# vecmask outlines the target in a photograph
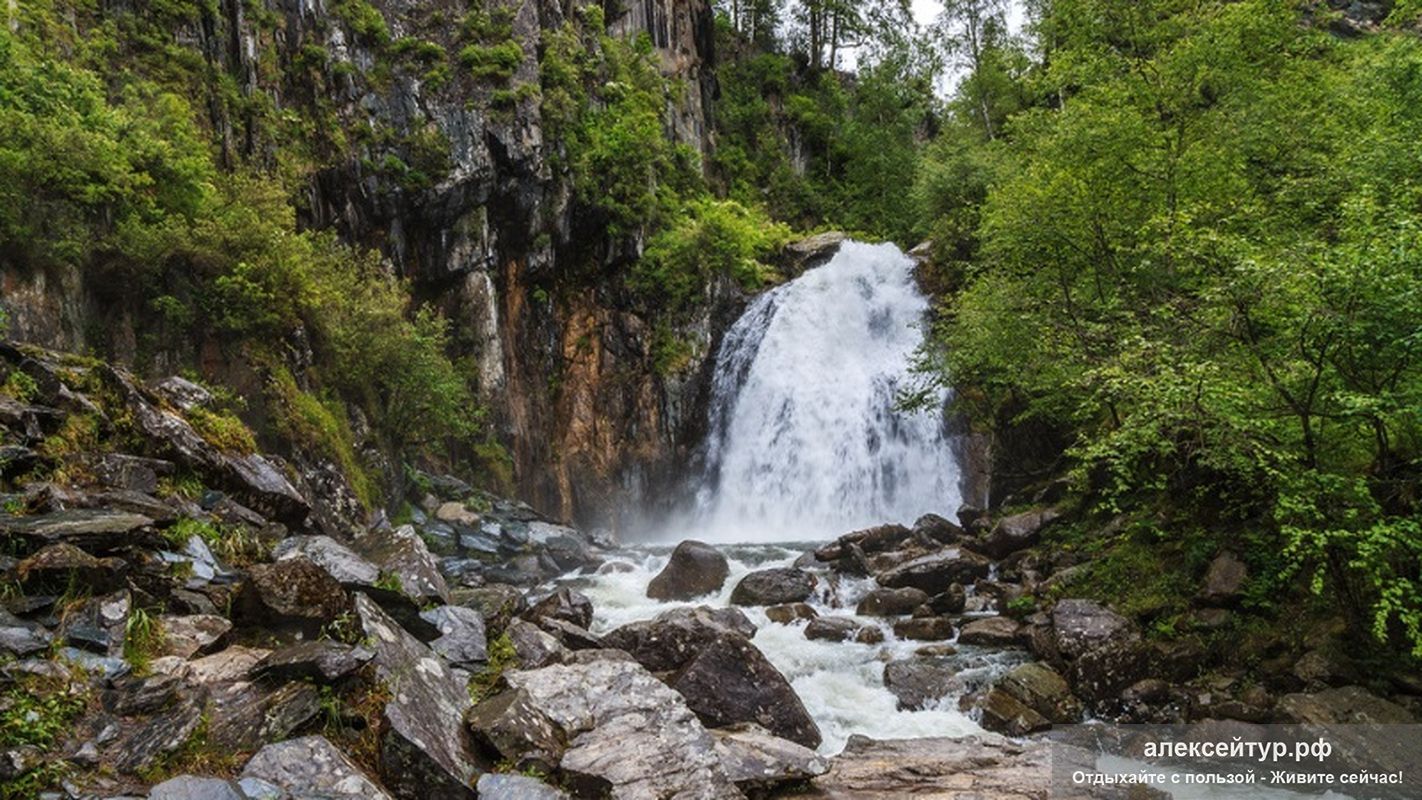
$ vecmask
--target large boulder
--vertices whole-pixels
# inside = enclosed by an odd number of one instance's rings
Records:
[[[460,606],[441,606],[421,611],[421,617],[439,630],[441,636],[430,643],[431,648],[454,666],[471,670],[481,669],[488,660],[488,647],[483,617],[478,611]]]
[[[390,796],[361,771],[348,757],[322,736],[308,736],[265,746],[252,757],[243,769],[242,777],[259,779],[278,787],[297,797],[319,797],[325,800],[393,800]]]
[[[985,729],[1006,735],[1018,737],[1051,728],[1051,722],[1033,709],[1008,693],[994,689],[989,691],[979,704],[981,724]]]
[[[58,542],[46,546],[20,562],[15,571],[22,589],[31,594],[36,594],[46,589],[61,592],[70,586],[82,586],[91,593],[108,592],[120,587],[124,582],[123,578],[128,569],[128,563],[116,557],[98,558],[68,542]]]
[[[404,594],[420,605],[430,603],[449,604],[450,593],[437,561],[424,541],[409,524],[394,529],[387,525],[373,527],[358,535],[353,543],[356,550],[385,574],[394,577]]]
[[[1017,666],[998,681],[995,688],[1002,690],[1024,703],[1053,723],[1066,724],[1078,721],[1083,711],[1080,701],[1072,695],[1065,679],[1045,664],[1033,662]]]
[[[1198,602],[1212,606],[1226,606],[1237,602],[1242,595],[1244,586],[1248,579],[1248,567],[1234,553],[1226,551],[1219,554],[1210,564],[1197,597]]]
[[[729,566],[726,557],[710,545],[695,540],[685,540],[674,549],[666,566],[650,582],[647,589],[647,597],[658,600],[689,600],[720,591],[729,573]]]
[[[602,638],[602,646],[626,651],[650,671],[658,673],[676,671],[722,636],[738,636],[747,640],[754,636],[756,628],[740,610],[732,608],[718,609],[703,606],[670,609],[651,620],[631,623],[614,630]]]
[[[1074,659],[1103,645],[1126,638],[1138,637],[1130,620],[1094,601],[1081,599],[1062,599],[1052,609],[1052,642],[1056,655],[1069,660]]]
[[[380,679],[386,683],[391,695],[384,708],[381,744],[381,775],[386,786],[399,797],[435,800],[473,800],[471,782],[477,771],[467,749],[463,717],[470,704],[467,674],[449,668],[432,650],[404,630],[373,601],[363,595],[356,596],[355,608],[375,656],[373,661]]]
[[[325,639],[317,639],[293,643],[269,653],[251,669],[254,676],[278,680],[303,680],[326,684],[332,683],[358,670],[373,658],[374,653],[368,648]]]
[[[809,622],[806,626],[804,632],[806,639],[839,642],[855,640],[866,627],[848,616],[819,616]]]
[[[160,679],[139,681],[135,690],[125,692],[109,705],[118,715],[134,715],[118,726],[117,736],[106,744],[106,757],[120,773],[132,775],[142,774],[159,764],[183,747],[204,722],[203,694],[199,688],[179,679],[165,685]]]
[[[61,620],[57,633],[69,646],[112,657],[120,657],[124,653],[132,601],[132,594],[126,589],[84,601],[68,611]]]
[[[293,681],[273,686],[271,680],[253,681],[237,680],[210,685],[207,704],[204,713],[206,721],[205,735],[207,743],[214,749],[233,752],[250,752],[269,742],[285,739],[298,729],[310,723],[322,711],[322,697],[317,685],[304,681]]]
[[[935,616],[933,617],[918,617],[900,620],[894,623],[893,628],[894,634],[901,639],[920,641],[941,641],[951,639],[956,630],[948,617]]]
[[[949,520],[939,515],[930,513],[923,515],[916,520],[911,531],[921,540],[933,541],[941,544],[953,544],[961,540],[965,534],[963,528]]]
[[[743,606],[768,606],[807,601],[813,594],[817,582],[813,574],[790,566],[756,571],[744,576],[733,590],[730,600],[732,604]]]
[[[967,602],[966,589],[962,584],[955,583],[949,585],[944,591],[932,597],[926,604],[929,609],[938,614],[958,614],[964,611]]]
[[[381,578],[379,567],[329,536],[319,535],[287,537],[273,548],[273,558],[280,561],[303,556],[322,568],[345,587],[354,589],[375,586]]]
[[[1133,622],[1094,601],[1078,599],[1065,599],[1058,602],[1050,614],[1050,621],[1044,625],[1039,615],[1029,616],[1025,635],[1034,653],[1062,671],[1078,696],[1092,703],[1110,699],[1122,689],[1145,677],[1150,668],[1150,653]]]
[[[350,610],[350,597],[340,583],[318,565],[303,557],[298,557],[272,563],[255,565],[249,569],[239,600],[241,615],[247,622],[267,628],[291,628],[309,636],[317,635],[322,628]]]
[[[977,546],[985,554],[995,559],[1002,559],[1013,553],[1034,545],[1039,541],[1042,529],[1062,515],[1054,509],[1030,511],[1002,518],[997,523]]]
[[[132,421],[156,455],[177,462],[198,472],[212,485],[239,497],[243,503],[276,520],[295,528],[303,527],[311,509],[309,501],[298,492],[278,465],[266,457],[254,453],[244,454],[225,452],[205,441],[178,412],[157,407],[125,374],[109,368],[106,373],[126,394]]]
[[[491,637],[501,634],[512,619],[527,610],[528,605],[525,593],[517,587],[508,584],[495,583],[468,590],[462,593],[461,604],[479,612],[484,621],[486,632]]]
[[[565,792],[531,776],[490,772],[480,776],[475,786],[480,800],[568,800],[569,796]]]
[[[235,784],[224,779],[186,775],[180,775],[153,786],[148,795],[148,800],[249,800],[249,796]]]
[[[217,649],[225,640],[233,625],[226,617],[211,614],[165,615],[158,619],[163,633],[163,650],[165,655],[175,655],[185,659]]]
[[[821,742],[820,731],[789,683],[755,646],[740,635],[723,635],[702,649],[667,682],[687,700],[687,704],[710,728],[748,722],[757,723],[776,735],[811,748],[818,747]]]
[[[992,563],[983,556],[966,549],[953,547],[911,559],[879,572],[875,576],[880,585],[890,588],[914,587],[933,595],[945,591],[952,583],[969,584],[976,580],[988,576]]]
[[[578,796],[608,796],[614,798],[677,798],[681,800],[717,800],[744,797],[725,775],[712,738],[680,696],[633,661],[597,659],[583,663],[563,664],[530,671],[516,671],[504,674],[505,692],[478,705],[469,713],[469,725],[477,741],[499,758],[518,764],[541,765],[554,770]]]
[[[1039,663],[1029,663],[1017,667],[1001,679],[980,701],[981,724],[989,730],[1013,736],[1020,736],[1049,728],[1055,723],[1062,724],[1076,722],[1083,711],[1078,700],[1072,695],[1065,679],[1048,667]]]
[[[921,589],[912,587],[886,588],[881,587],[870,591],[859,603],[856,611],[858,615],[879,617],[900,616],[911,614],[916,608],[927,603],[930,598],[929,594]]]
[[[530,622],[520,619],[513,619],[504,632],[513,651],[516,664],[522,669],[535,669],[555,663],[561,663],[569,657],[569,651],[558,639]]]
[[[835,562],[850,556],[856,550],[861,554],[873,554],[902,548],[913,541],[913,532],[905,526],[896,524],[887,524],[848,533],[814,551],[815,559],[821,562]]]
[[[809,236],[786,245],[783,252],[784,267],[790,275],[797,275],[829,261],[838,251],[843,243],[851,238],[846,234],[838,231],[827,231]]]
[[[1285,695],[1277,703],[1275,713],[1281,722],[1292,724],[1327,725],[1362,724],[1379,725],[1402,725],[1416,722],[1414,716],[1403,707],[1375,695],[1358,686],[1346,686],[1313,693],[1301,693]]]
[[[0,535],[25,539],[36,545],[65,542],[91,553],[107,553],[141,543],[153,534],[154,518],[142,514],[110,509],[69,509],[50,513],[25,516],[0,515]]]

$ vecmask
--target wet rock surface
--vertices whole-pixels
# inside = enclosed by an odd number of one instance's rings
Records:
[[[828,760],[806,747],[776,736],[754,724],[743,724],[735,726],[714,729],[710,732],[716,737],[715,750],[729,779],[740,788],[750,791],[766,791],[785,784],[803,783],[828,771]]]
[[[814,593],[816,582],[815,577],[809,572],[792,567],[785,567],[755,571],[743,577],[733,590],[731,596],[731,604],[745,606],[769,606],[803,602]]]
[[[916,557],[875,573],[875,578],[882,586],[890,588],[917,588],[932,595],[944,590],[952,583],[968,584],[987,575],[991,565],[990,559],[969,550],[958,548],[949,549]]]
[[[886,688],[896,696],[900,709],[921,709],[962,689],[964,684],[957,676],[961,665],[950,657],[916,657],[889,662],[884,666],[883,681]]]
[[[604,646],[626,651],[651,672],[660,673],[678,670],[722,637],[737,637],[748,640],[755,634],[756,628],[742,612],[733,608],[717,609],[701,607],[671,609],[648,621],[633,623],[614,630],[601,639]]]
[[[687,699],[687,704],[710,728],[748,722],[759,724],[776,735],[811,748],[818,747],[821,741],[820,731],[789,683],[755,646],[739,635],[722,635],[698,653],[669,679],[669,685]]]
[[[713,547],[700,542],[688,540],[680,543],[673,551],[665,568],[651,580],[647,588],[647,597],[660,600],[689,600],[719,591],[727,578],[729,569],[726,557]]]
[[[470,785],[478,770],[466,746],[463,717],[470,704],[467,675],[455,671],[432,650],[403,629],[374,602],[358,594],[354,607],[374,655],[372,662],[391,693],[382,714],[386,727],[381,744],[381,776],[386,787],[399,796],[421,796],[437,800],[475,797]]]
[[[675,797],[712,799],[742,796],[728,777],[715,752],[715,740],[677,694],[633,661],[597,660],[587,664],[559,665],[505,675],[507,693],[475,708],[469,719],[476,736],[497,747],[502,756],[516,760],[527,758],[556,770],[577,792],[604,793],[617,798]]]

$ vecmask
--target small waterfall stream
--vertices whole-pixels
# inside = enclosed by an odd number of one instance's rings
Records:
[[[915,285],[912,261],[894,246],[846,242],[829,262],[758,297],[726,334],[715,363],[707,444],[707,472],[697,494],[692,529],[709,541],[775,542],[825,539],[856,528],[891,521],[909,522],[925,512],[950,513],[960,506],[958,461],[943,415],[946,394],[927,411],[902,411],[897,400],[910,381],[910,358],[921,343],[928,302]]]

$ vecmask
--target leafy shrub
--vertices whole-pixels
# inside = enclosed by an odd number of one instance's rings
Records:
[[[77,688],[83,683],[63,677],[23,675],[0,698],[0,748],[34,747],[47,754],[71,728],[72,724],[88,705],[89,697]],[[0,782],[0,800],[32,800],[59,782],[66,768],[62,759],[55,758],[15,779]]]
[[[658,306],[673,311],[687,307],[696,300],[696,295],[712,276],[729,276],[749,291],[758,290],[777,276],[762,260],[781,249],[791,238],[789,227],[771,222],[763,211],[729,200],[707,199],[692,202],[674,218],[670,226],[652,238],[643,257],[632,268],[631,285]]]
[[[572,21],[548,34],[540,64],[543,118],[548,140],[562,142],[562,152],[553,154],[554,165],[569,172],[579,201],[603,214],[610,234],[619,236],[655,227],[699,185],[699,166],[694,155],[667,139],[661,116],[673,89],[660,73],[646,37],[631,41],[603,34],[600,7],[587,6],[581,27]]]
[[[460,62],[477,80],[508,80],[523,61],[524,53],[522,46],[516,41],[507,41],[495,45],[478,44],[470,44],[461,49],[459,56]]]
[[[1002,141],[975,143],[955,124],[920,173],[919,198],[955,267],[938,343],[945,372],[981,419],[1007,429],[1024,426],[1060,431],[1088,502],[1102,511],[1175,520],[1161,539],[1195,539],[1194,526],[1207,525],[1198,550],[1239,550],[1254,570],[1251,585],[1324,595],[1381,645],[1422,656],[1422,543],[1417,486],[1422,455],[1422,352],[1416,348],[1422,301],[1415,136],[1422,131],[1422,46],[1411,34],[1389,33],[1342,42],[1302,19],[1297,6],[1247,0],[1188,8],[1167,3],[1136,3],[1145,15],[1130,21],[1092,12],[1092,4],[1053,6],[1043,23],[1063,33],[1040,76],[1052,101],[1010,115]],[[1136,610],[1153,612],[1186,586],[1144,593],[1130,583],[1153,569],[1142,551],[1122,547],[1095,564],[1099,589],[1130,594]],[[1252,586],[1246,603],[1266,606]]]
[[[367,0],[339,0],[332,5],[332,11],[339,19],[343,20],[356,35],[370,45],[383,46],[390,42],[391,36],[388,25],[380,11]]]

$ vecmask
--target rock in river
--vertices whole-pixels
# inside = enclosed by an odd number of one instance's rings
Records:
[[[863,616],[899,616],[911,614],[916,608],[927,603],[930,598],[927,592],[913,587],[893,588],[877,588],[871,591],[860,601],[856,613]]]
[[[776,735],[811,748],[818,747],[821,742],[820,731],[789,683],[753,644],[739,635],[724,635],[704,648],[669,680],[669,685],[686,697],[688,706],[709,726],[718,727],[745,722],[756,722]]]
[[[969,584],[978,579],[987,576],[991,563],[987,558],[969,550],[958,548],[947,548],[940,551],[908,560],[879,573],[875,577],[882,586],[891,588],[912,587],[920,589],[932,595],[945,591],[953,583]]]
[[[745,576],[737,585],[731,595],[731,604],[745,606],[767,606],[801,602],[810,598],[815,589],[816,579],[811,573],[792,567],[784,567],[756,571]]]
[[[729,573],[727,558],[710,545],[687,539],[676,546],[666,567],[652,579],[647,588],[647,597],[659,600],[687,600],[720,591]]]
[[[630,623],[611,632],[602,638],[602,646],[626,651],[647,669],[659,673],[677,670],[722,636],[731,635],[749,639],[756,633],[756,626],[737,608],[716,609],[706,606],[669,609],[652,620]]]

